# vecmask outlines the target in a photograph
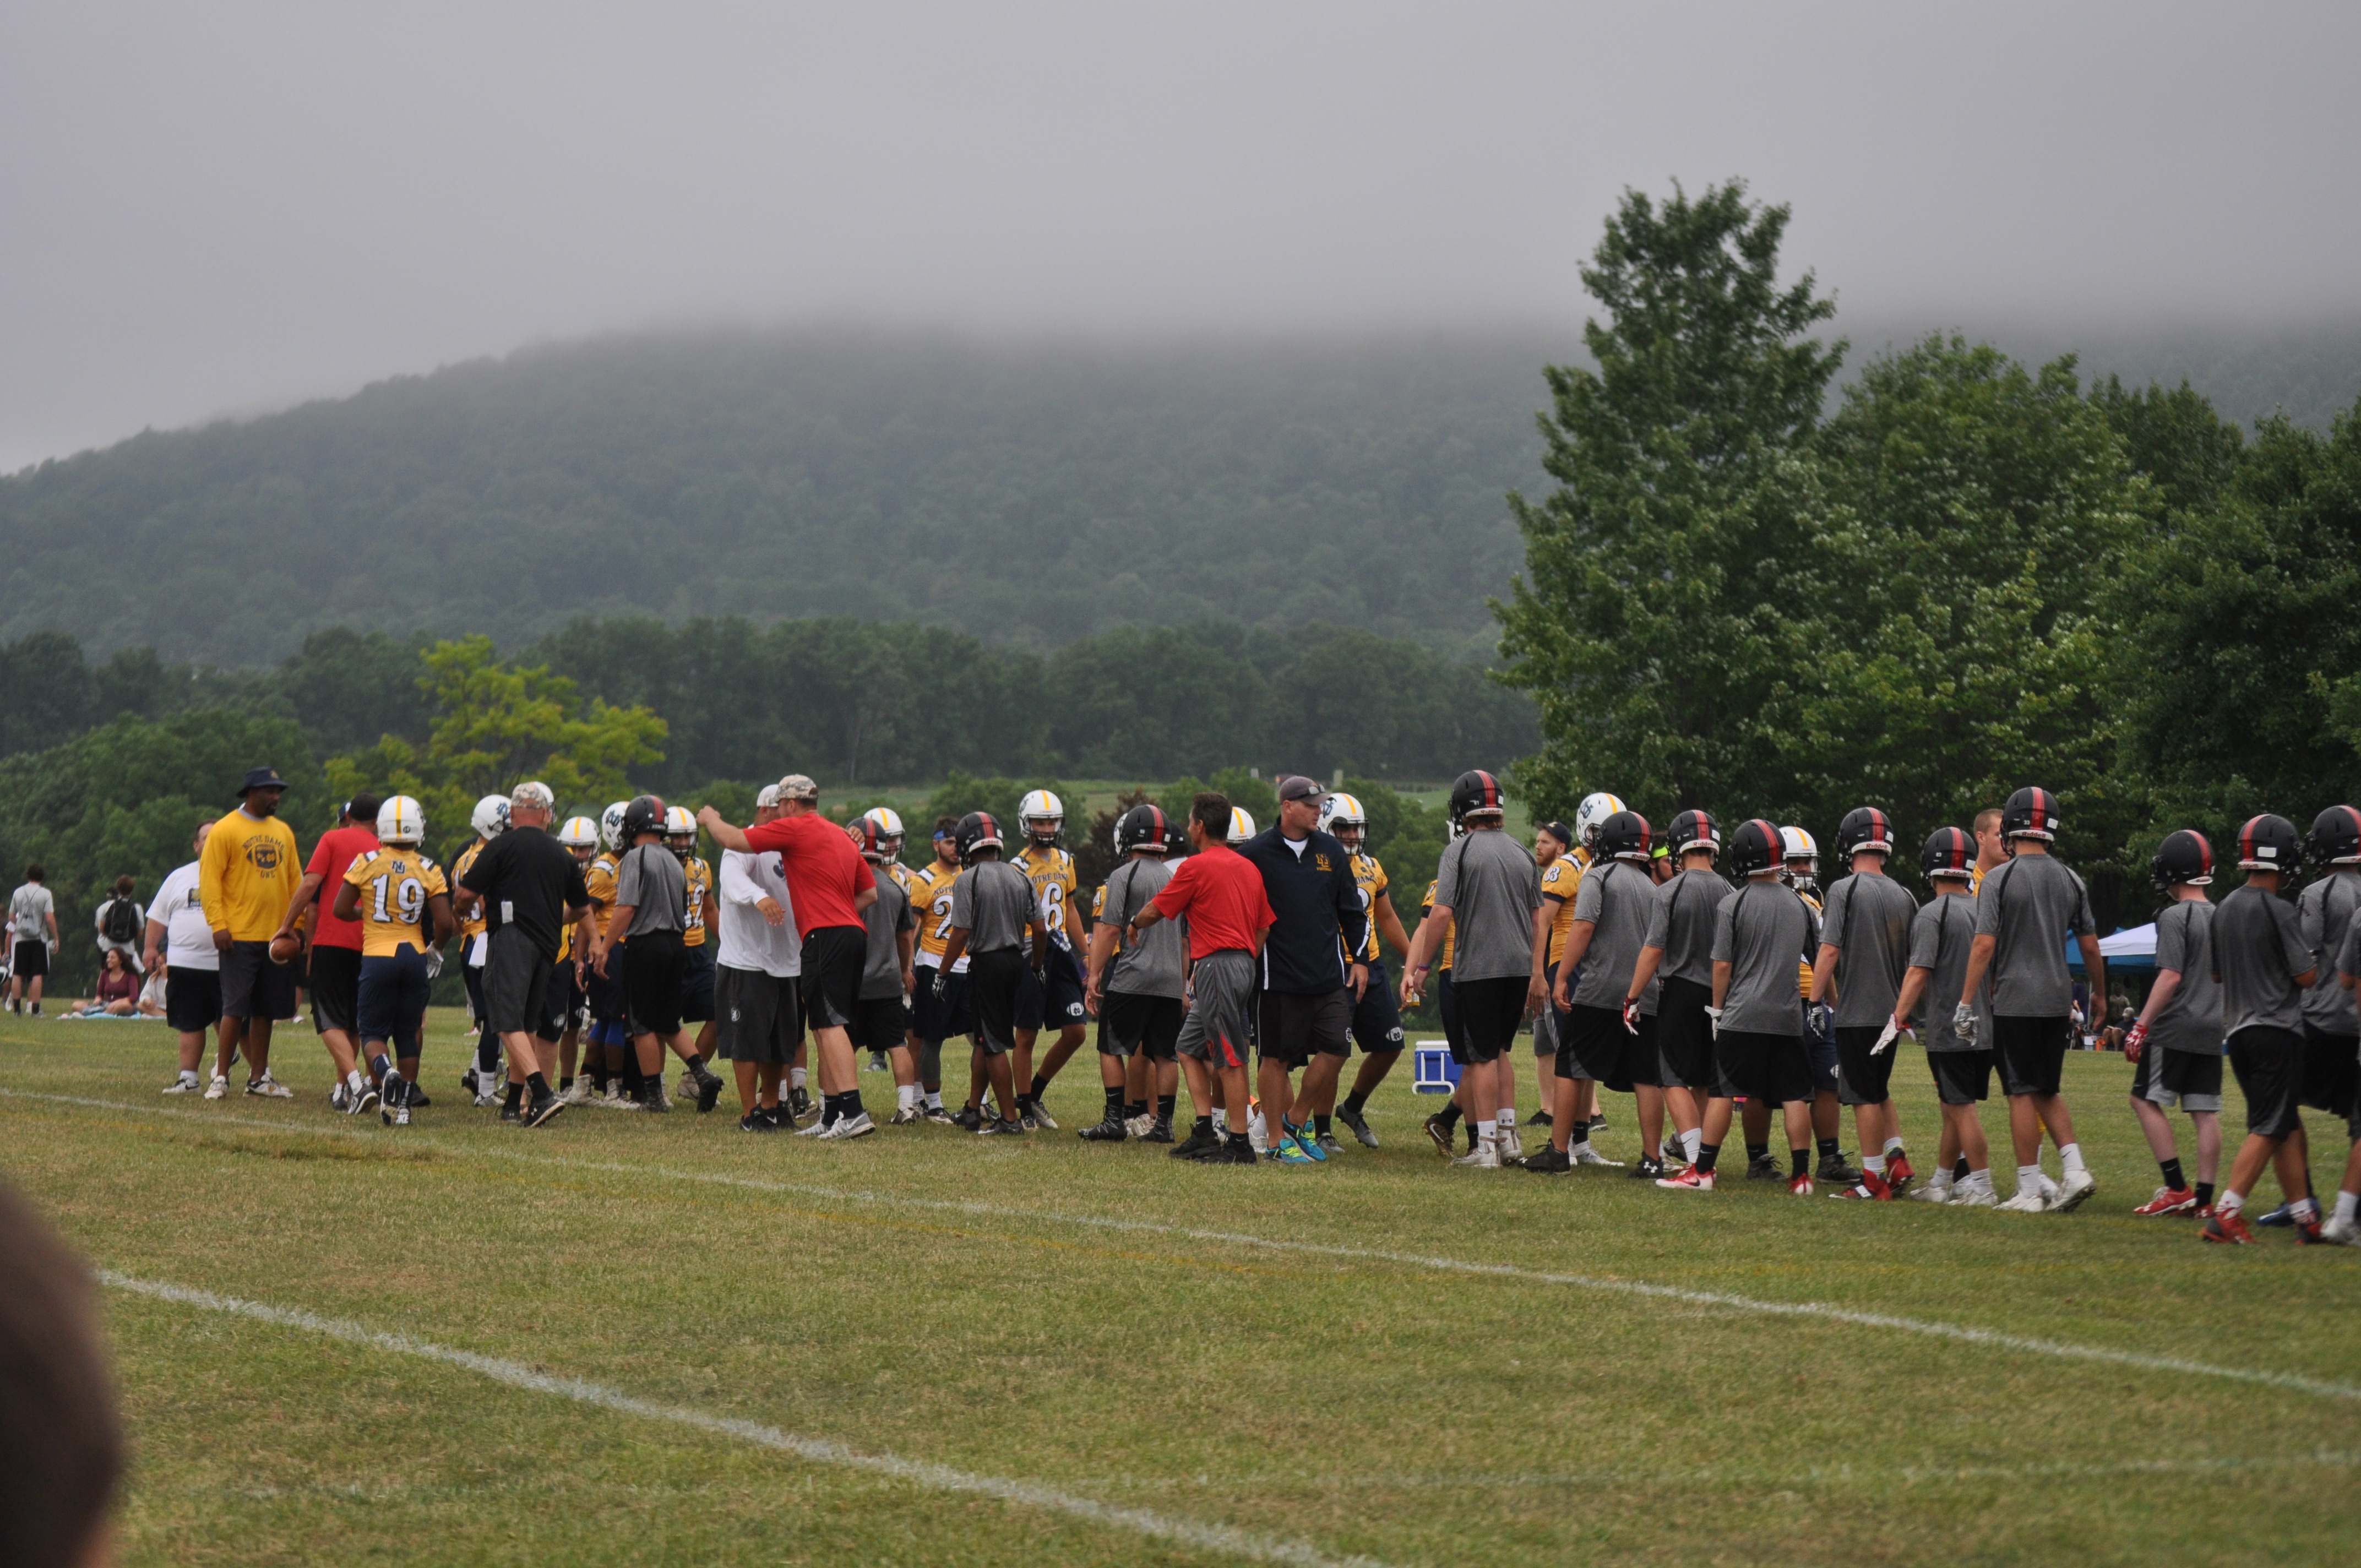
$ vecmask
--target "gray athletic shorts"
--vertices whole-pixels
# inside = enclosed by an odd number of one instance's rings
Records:
[[[1257,981],[1256,956],[1243,949],[1225,949],[1196,960],[1191,976],[1191,1002],[1176,1043],[1177,1053],[1209,1062],[1217,1068],[1244,1067],[1251,1062],[1252,1016]]]

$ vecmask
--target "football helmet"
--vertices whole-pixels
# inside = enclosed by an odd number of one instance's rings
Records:
[[[1364,807],[1356,795],[1336,790],[1326,795],[1317,821],[1318,829],[1337,838],[1348,850],[1358,850],[1367,838],[1367,818]]]
[[[666,827],[666,806],[660,797],[650,795],[635,795],[626,806],[618,830],[620,847],[628,847],[635,843],[638,837],[645,833],[664,834]]]
[[[1145,850],[1161,855],[1168,852],[1169,820],[1159,807],[1152,804],[1142,804],[1130,808],[1116,821],[1114,836],[1115,848],[1119,856],[1126,856],[1135,850]]]
[[[878,824],[879,837],[889,846],[889,857],[897,852],[906,832],[902,819],[891,807],[874,806],[864,813],[864,817]]]
[[[510,823],[511,797],[496,795],[487,795],[478,801],[471,815],[471,827],[478,837],[488,840],[506,830]]]
[[[1243,846],[1257,834],[1257,827],[1252,817],[1245,808],[1234,806],[1227,838],[1227,844],[1234,849]]]
[[[2208,885],[2213,882],[2213,856],[2209,840],[2199,832],[2182,828],[2165,837],[2151,861],[2151,881],[2158,893],[2168,893],[2175,884]]]
[[[2251,818],[2241,827],[2237,839],[2240,870],[2267,870],[2293,874],[2301,865],[2301,849],[2295,826],[2283,817],[2267,813]]]
[[[558,841],[569,850],[596,849],[599,842],[599,828],[588,817],[577,816],[566,819],[557,833]]]
[[[693,841],[697,830],[696,817],[684,806],[669,806],[665,808],[664,831],[666,839]]]
[[[620,850],[626,842],[621,839],[622,824],[629,801],[616,801],[606,807],[600,817],[600,837],[603,847],[611,851]]]
[[[2053,842],[2061,822],[2057,796],[2037,785],[2017,789],[2009,796],[2003,809],[2002,833],[2004,839],[2021,837]]]
[[[1584,798],[1575,814],[1574,828],[1577,845],[1595,853],[1599,830],[1605,820],[1615,813],[1626,809],[1624,802],[1619,797],[1605,792],[1594,792]]]
[[[1671,824],[1669,844],[1674,853],[1685,854],[1694,850],[1701,850],[1718,856],[1721,848],[1721,834],[1718,823],[1709,813],[1700,809],[1692,809],[1679,814]]]
[[[1463,822],[1471,816],[1498,815],[1504,811],[1504,798],[1499,781],[1490,773],[1478,769],[1463,773],[1451,788],[1448,804],[1450,820],[1455,824]]]
[[[999,823],[989,812],[970,812],[961,819],[955,836],[957,851],[962,862],[971,862],[975,852],[983,848],[1003,849],[1003,839]]]
[[[1056,795],[1045,789],[1036,789],[1026,794],[1018,804],[1017,819],[1020,829],[1032,843],[1044,848],[1055,847],[1061,833],[1064,816],[1062,803]]]
[[[1751,819],[1740,825],[1730,838],[1730,870],[1742,878],[1779,866],[1784,845],[1781,828],[1763,819]]]
[[[415,846],[423,842],[426,831],[422,806],[415,798],[405,795],[395,795],[385,801],[379,809],[376,824],[377,836],[382,844]]]
[[[1976,852],[1973,837],[1960,828],[1947,827],[1935,830],[1921,848],[1921,871],[1930,881],[1940,876],[1967,880],[1971,877]]]
[[[888,858],[884,849],[884,839],[874,817],[864,816],[847,826],[848,835],[864,859],[873,863],[883,861]]]
[[[1611,814],[1601,825],[1596,852],[1600,858],[1623,860],[1644,865],[1648,861],[1652,838],[1650,825],[1638,814],[1627,809]]]
[[[2361,812],[2350,806],[2334,806],[2321,812],[2313,822],[2306,846],[2311,864],[2320,867],[2361,863]]]
[[[1863,852],[1875,852],[1890,857],[1894,848],[1894,832],[1891,819],[1880,809],[1863,806],[1848,813],[1839,828],[1839,842],[1849,864],[1851,856]]]
[[[1192,851],[1186,820],[1168,817],[1166,828],[1166,851],[1168,860],[1185,858]]]
[[[1806,830],[1794,827],[1784,827],[1778,830],[1782,845],[1781,860],[1785,881],[1802,893],[1816,890],[1818,861],[1817,840]]]

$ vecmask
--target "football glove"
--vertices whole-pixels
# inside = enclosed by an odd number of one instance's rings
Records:
[[[1807,1024],[1810,1030],[1815,1036],[1825,1036],[1828,1033],[1831,1014],[1828,1007],[1823,1003],[1809,1003],[1806,1011]]]
[[[1972,1005],[1963,1002],[1955,1008],[1953,1022],[1954,1032],[1961,1041],[1971,1044],[1976,1040],[1978,1027],[1976,1013]]]
[[[939,1001],[944,998],[947,991],[948,977],[943,969],[938,967],[932,981],[932,994]]]
[[[1639,1033],[1638,1025],[1641,1014],[1641,1002],[1635,998],[1628,998],[1622,1008],[1622,1020],[1627,1031],[1635,1036]]]
[[[1882,1054],[1894,1040],[1902,1030],[1898,1018],[1890,1015],[1870,1052],[1872,1056]]]
[[[444,955],[440,948],[429,950],[426,956],[425,969],[426,976],[430,981],[437,978],[442,971],[444,961]]]
[[[1717,1039],[1724,1010],[1720,1007],[1708,1006],[1705,1011],[1709,1020],[1711,1036]]]
[[[2125,1034],[2123,1046],[2124,1054],[2128,1064],[2137,1065],[2141,1058],[2148,1030],[2146,1021],[2135,1021]]]

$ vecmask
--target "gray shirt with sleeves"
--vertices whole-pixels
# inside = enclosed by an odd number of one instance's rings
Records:
[[[1731,889],[1714,871],[1693,869],[1680,872],[1653,890],[1653,901],[1643,946],[1659,948],[1664,953],[1657,971],[1659,979],[1674,978],[1710,987],[1712,977],[1712,954],[1716,912]]]
[[[1645,869],[1618,861],[1602,861],[1585,871],[1574,905],[1575,922],[1594,922],[1594,930],[1570,999],[1576,1005],[1621,1011],[1655,905],[1656,885]],[[1660,987],[1653,979],[1641,999],[1642,1014],[1654,1014]]]
[[[2085,887],[2080,876],[2051,854],[2022,854],[1988,872],[1977,894],[1977,936],[1995,936],[1995,950],[1988,971],[1993,984],[1993,1012],[1998,1016],[2065,1018],[2072,1009],[2072,981],[2065,957],[2069,937],[2095,934],[2095,926]]]
[[[880,869],[875,883],[878,897],[864,913],[866,941],[863,972],[858,997],[862,1000],[896,999],[904,994],[898,934],[915,929],[916,918],[906,892],[890,872]]]
[[[1939,894],[1917,909],[1911,925],[1908,967],[1930,971],[1919,1005],[1918,1033],[1925,1049],[1930,1053],[1959,1052],[1990,1048],[1990,1032],[1982,1027],[1990,1020],[1990,980],[1980,987],[1976,1003],[1981,1036],[1976,1043],[1960,1039],[1954,1025],[1956,1008],[1963,988],[1975,933],[1975,906],[1971,896],[1963,892],[1954,894]]]
[[[2349,1036],[2361,1036],[2361,1014],[2357,1014],[2354,992],[2345,989],[2337,976],[2337,960],[2346,947],[2356,907],[2361,905],[2361,875],[2340,872],[2317,881],[2303,890],[2298,905],[2302,932],[2316,959],[2317,979],[2302,996],[2303,1019],[2312,1028],[2325,1035]]]
[[[669,849],[660,844],[642,844],[623,852],[617,866],[616,905],[633,908],[633,917],[624,935],[626,939],[652,931],[683,931],[686,924],[686,887],[685,868]]]
[[[969,931],[968,953],[984,953],[1021,947],[1031,953],[1027,933],[1037,913],[1030,879],[1015,867],[1000,861],[982,861],[963,871],[954,883],[950,914],[951,926]]]
[[[1790,888],[1774,880],[1750,881],[1723,899],[1717,909],[1712,959],[1733,966],[1724,999],[1720,1028],[1745,1032],[1801,1036],[1805,1029],[1797,964],[1817,947],[1817,921],[1813,910]]]
[[[2222,1031],[2226,1038],[2250,1027],[2268,1026],[2300,1033],[2303,1016],[2296,978],[2311,970],[2314,961],[2293,904],[2248,883],[2235,891],[2217,907],[2212,927],[2213,970],[2222,986]]]
[[[1175,870],[1159,856],[1137,857],[1117,867],[1106,883],[1099,920],[1115,927],[1121,948],[1107,963],[1104,987],[1109,993],[1178,998],[1183,996],[1187,949],[1186,919],[1160,920],[1135,938],[1126,928],[1173,877]]]
[[[1916,900],[1892,876],[1852,873],[1836,883],[1829,893],[1822,919],[1821,942],[1838,946],[1834,1020],[1839,1027],[1881,1028],[1892,1015],[1909,961],[1912,926],[1919,909]]]
[[[1454,981],[1526,977],[1532,973],[1532,913],[1543,903],[1538,865],[1526,847],[1503,830],[1473,830],[1445,846],[1438,866],[1435,903],[1452,909],[1455,937],[1453,965]]]
[[[2212,927],[2215,913],[2213,904],[2202,899],[2172,902],[2157,918],[2156,969],[2174,970],[2181,976],[2175,990],[2150,1019],[2148,1036],[2149,1043],[2185,1053],[2220,1056],[2224,1048],[2223,1007],[2220,985],[2213,973]]]

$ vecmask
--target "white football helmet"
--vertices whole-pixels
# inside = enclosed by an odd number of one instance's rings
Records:
[[[1061,801],[1054,793],[1038,788],[1025,795],[1019,804],[1017,817],[1020,829],[1032,843],[1044,847],[1054,847],[1062,829],[1064,812]]]
[[[1228,845],[1235,849],[1242,846],[1256,836],[1257,828],[1254,819],[1245,808],[1234,806],[1227,839]]]
[[[487,840],[505,831],[510,824],[511,801],[507,795],[488,795],[478,801],[471,815],[471,827],[478,837]]]
[[[417,799],[405,795],[395,795],[381,804],[377,817],[377,835],[381,844],[415,846],[423,842],[425,828],[423,808]]]
[[[905,836],[905,826],[898,814],[889,807],[874,806],[863,814],[866,818],[878,824],[880,837],[890,839],[899,839]]]
[[[1358,850],[1366,837],[1367,819],[1363,805],[1356,795],[1340,791],[1331,793],[1325,797],[1317,823],[1319,829],[1338,838],[1348,849]]]
[[[588,817],[577,816],[567,819],[557,833],[558,841],[570,850],[582,849],[596,849],[599,842],[599,827]]]
[[[693,840],[697,830],[696,817],[685,806],[672,806],[666,809],[664,833],[667,839],[684,838]]]
[[[1595,852],[1599,832],[1608,817],[1628,808],[1620,798],[1608,792],[1594,792],[1584,798],[1576,811],[1574,826],[1577,843],[1583,848]]]
[[[1783,879],[1800,891],[1811,892],[1816,885],[1818,859],[1817,841],[1808,831],[1795,827],[1783,827],[1780,830],[1783,852]]]
[[[624,817],[629,805],[629,801],[618,801],[611,804],[602,812],[600,819],[600,836],[602,844],[609,850],[620,850],[622,847],[621,832]]]

